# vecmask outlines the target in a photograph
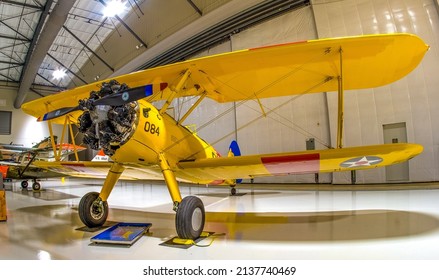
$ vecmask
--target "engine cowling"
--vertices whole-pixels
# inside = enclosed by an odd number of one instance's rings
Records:
[[[97,150],[102,149],[107,156],[112,156],[118,148],[128,141],[134,132],[138,124],[139,106],[136,100],[119,106],[101,105],[93,105],[94,101],[108,95],[124,92],[129,88],[126,84],[121,84],[115,80],[102,83],[100,91],[92,91],[89,98],[80,100],[79,104],[85,112],[78,118],[79,124],[79,131],[84,134],[83,142],[92,149]]]

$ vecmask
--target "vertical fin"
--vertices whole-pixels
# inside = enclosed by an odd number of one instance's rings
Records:
[[[241,156],[241,152],[238,144],[237,141],[233,140],[229,146],[228,157]],[[240,184],[242,181],[242,179],[235,179],[237,184]]]

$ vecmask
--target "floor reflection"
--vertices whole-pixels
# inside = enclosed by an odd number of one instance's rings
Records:
[[[402,211],[380,210],[359,210],[353,211],[315,212],[307,213],[207,213],[207,228],[219,232],[226,232],[228,239],[260,241],[310,241],[342,241],[379,239],[403,237],[424,234],[439,229],[439,220],[435,217],[421,213]]]
[[[317,242],[369,240],[405,237],[426,234],[439,228],[439,220],[435,217],[423,213],[403,211],[381,210],[359,210],[355,211],[340,211],[297,213],[262,213],[242,212],[238,213],[228,212],[207,212],[205,230],[226,234],[224,238],[228,240],[245,241],[292,242]],[[75,240],[88,239],[97,233],[76,230],[83,226],[78,216],[77,209],[66,205],[46,205],[16,209],[12,222],[8,222],[10,236],[11,240],[34,240],[43,242],[47,244],[67,244]],[[145,222],[152,223],[151,236],[163,239],[175,236],[174,214],[111,208],[108,222]]]
[[[67,199],[78,198],[78,196],[76,196],[62,192],[57,191],[50,189],[44,189],[37,191],[30,190],[26,189],[24,189],[19,192],[16,192],[23,195],[32,197],[48,201],[54,201],[58,200]]]

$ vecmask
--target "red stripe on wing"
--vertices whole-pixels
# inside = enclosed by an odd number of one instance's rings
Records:
[[[319,172],[320,160],[320,154],[316,153],[314,154],[292,155],[279,156],[263,157],[262,156],[261,160],[266,169],[272,174],[283,174],[306,173],[312,173]]]

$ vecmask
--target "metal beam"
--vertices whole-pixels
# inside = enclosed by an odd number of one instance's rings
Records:
[[[26,38],[18,38],[10,36],[4,35],[0,35],[0,38],[4,39],[8,39],[16,41],[19,41],[30,42],[32,41]]]
[[[49,53],[47,53],[48,56],[60,65],[65,69],[72,74],[77,78],[83,82],[84,84],[88,84],[85,80],[80,77],[74,72],[72,71],[66,66],[61,62],[54,57]]]
[[[0,20],[1,25],[2,24],[14,32],[23,37],[23,39],[28,40],[26,41],[31,41],[30,39],[25,36],[25,35],[21,33],[17,30],[12,27],[8,24],[3,21],[5,20]],[[17,39],[19,39],[18,37]]]
[[[66,31],[80,43],[89,51],[104,64],[111,70],[114,72],[114,68],[112,67],[96,53],[89,47],[88,47],[86,43],[85,43],[71,31],[65,26],[63,26],[64,30]]]
[[[0,4],[1,2],[13,5],[15,5],[30,8],[41,10],[43,10],[43,7],[41,6],[34,5],[26,3],[19,2],[15,1],[7,0],[0,0]]]
[[[14,62],[10,61],[4,61],[0,60],[0,63],[5,64],[19,66],[23,66],[23,63]]]
[[[146,42],[145,42],[130,28],[119,16],[115,15],[115,17],[130,33],[143,45],[146,49],[147,45]]]
[[[34,80],[39,68],[56,37],[66,20],[69,12],[76,1],[66,0],[59,0],[51,12],[44,26],[39,33],[35,32],[34,34],[34,38],[39,38],[33,50],[30,48],[29,58],[23,70],[17,96],[14,103],[16,109],[20,108],[26,97],[28,91]],[[45,10],[51,8],[47,6],[53,2],[49,0],[46,4]]]
[[[117,15],[114,16],[127,30],[128,31],[145,47],[147,47],[147,45],[132,29]],[[105,6],[107,6],[107,3],[103,0],[99,0],[99,2]]]
[[[200,16],[202,16],[202,12],[195,4],[192,0],[187,0],[187,1]]]
[[[42,94],[36,90],[32,88],[30,88],[30,92],[31,91],[35,93],[41,97],[45,97],[46,96]]]

